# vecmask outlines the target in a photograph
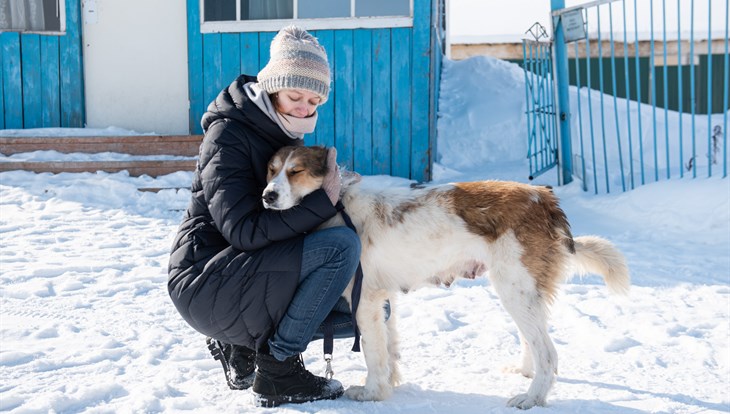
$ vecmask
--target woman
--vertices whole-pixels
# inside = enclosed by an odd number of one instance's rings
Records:
[[[328,171],[322,187],[304,198],[298,206],[284,211],[265,210],[261,201],[270,157],[282,146],[302,144],[303,135],[313,131],[317,118],[316,108],[326,101],[329,93],[330,75],[326,52],[308,32],[293,26],[282,29],[271,42],[271,59],[255,78],[242,75],[218,95],[201,120],[205,133],[192,185],[192,199],[174,242],[170,258],[168,289],[173,302],[184,319],[195,329],[208,337],[208,345],[214,357],[222,361],[229,386],[234,389],[245,389],[252,385],[261,405],[273,406],[286,402],[296,403],[340,397],[344,390],[338,381],[315,376],[304,368],[301,355],[327,316],[334,311],[340,317],[336,325],[346,330],[349,308],[340,297],[357,267],[361,247],[357,235],[345,226],[314,232],[317,227],[337,213],[335,206],[339,197],[340,181],[334,148],[328,155]]]

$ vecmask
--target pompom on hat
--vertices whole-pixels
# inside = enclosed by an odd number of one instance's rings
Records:
[[[305,30],[295,26],[289,26],[280,30],[271,42],[270,51],[270,59],[266,66],[258,73],[258,83],[265,92],[272,94],[284,89],[298,89],[310,91],[318,95],[322,100],[320,104],[327,100],[331,83],[330,70],[325,49],[320,45],[316,39]]]

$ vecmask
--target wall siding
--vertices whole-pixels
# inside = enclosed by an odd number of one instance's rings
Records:
[[[353,127],[353,141],[354,151],[353,170],[365,175],[371,175],[373,171],[373,126],[372,122],[373,92],[372,66],[373,67],[372,31],[368,30],[354,30],[353,48],[356,52],[353,57],[354,74],[353,80],[354,86],[354,92],[353,111],[356,117]]]
[[[1,33],[0,38],[2,42],[3,68],[2,69],[3,74],[4,126],[5,129],[23,129],[23,99],[22,86],[21,63],[21,55],[20,36],[16,33]]]
[[[4,69],[3,71],[4,53],[0,52],[0,113],[3,114],[0,118],[0,129],[5,129],[5,106],[3,96],[4,98]],[[0,42],[2,42],[1,38]]]
[[[314,136],[305,136],[305,143],[308,145],[321,145],[329,147],[335,146],[335,107],[333,103],[335,100],[335,90],[331,89],[329,98],[329,102],[318,109],[318,121]],[[335,47],[334,42],[334,31],[316,31],[312,34],[317,37],[320,43],[328,53],[328,61],[331,73],[335,74],[335,59],[333,52]],[[270,39],[265,50],[265,57],[262,66],[266,64],[270,55],[268,47]],[[338,157],[338,161],[342,163],[342,157]],[[336,84],[330,85],[334,88]]]
[[[373,32],[373,65],[372,69],[373,91],[373,174],[391,174],[391,145],[392,141],[391,126],[391,98],[392,90],[390,84],[391,46],[391,29],[378,29]]]
[[[349,169],[365,174],[388,174],[423,181],[431,179],[435,133],[436,102],[433,97],[438,86],[438,76],[433,70],[440,67],[440,51],[433,48],[431,23],[437,0],[414,0],[414,24],[412,28],[397,28],[311,31],[327,51],[333,81],[328,103],[319,108],[318,124],[314,133],[304,137],[307,145],[335,146],[338,150],[338,161]],[[190,133],[201,134],[200,120],[209,102],[240,73],[254,75],[269,61],[269,45],[276,32],[200,34],[200,13],[198,0],[188,0],[188,38],[190,97]]]
[[[83,76],[81,41],[80,0],[66,0],[66,33],[61,36],[56,35],[24,34],[9,32],[0,34],[0,70],[2,74],[2,85],[0,89],[0,98],[3,115],[0,119],[0,129],[16,129],[50,127],[83,127],[85,118],[84,109]]]
[[[60,110],[60,127],[83,127],[85,123],[85,98],[84,91],[81,40],[81,5],[80,0],[66,0],[66,35],[59,37],[59,46]]]
[[[60,63],[59,38],[55,36],[41,36],[41,65],[44,69],[41,74],[42,92],[42,102],[41,125],[61,125],[61,121],[60,76]]]

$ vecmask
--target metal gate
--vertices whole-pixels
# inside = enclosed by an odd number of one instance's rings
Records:
[[[529,179],[531,180],[558,164],[558,139],[552,57],[552,41],[539,39],[547,36],[543,27],[536,23],[530,30],[536,40],[523,39],[523,65],[525,78],[526,110],[528,137],[528,155],[530,172]]]
[[[563,0],[552,0],[557,95],[561,114],[559,155],[565,178],[576,177],[582,181],[584,189],[597,193],[629,190],[648,183],[662,180],[717,176],[726,177],[729,163],[727,124],[730,91],[729,26],[730,0],[596,0],[565,9]],[[566,132],[562,128],[562,112],[570,124]],[[568,69],[569,75],[561,76],[561,67]]]

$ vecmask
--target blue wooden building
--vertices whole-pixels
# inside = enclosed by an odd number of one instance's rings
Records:
[[[328,53],[333,77],[330,100],[321,108],[316,132],[306,137],[306,143],[338,147],[340,163],[363,174],[388,174],[423,181],[430,179],[435,150],[437,101],[444,36],[444,0],[186,0],[187,39],[179,38],[179,45],[186,45],[189,112],[185,128],[188,134],[201,134],[200,120],[209,102],[240,73],[256,74],[269,59],[269,45],[276,31],[292,22],[305,28],[317,37]],[[59,23],[42,28],[9,27],[0,12],[0,41],[2,76],[0,91],[3,116],[0,120],[0,129],[51,127],[83,127],[86,123],[84,78],[89,79],[89,67],[84,69],[83,39],[84,25],[94,18],[93,10],[82,10],[82,0],[29,0],[57,6]],[[146,8],[143,0],[131,0],[128,7]],[[105,0],[96,0],[85,5],[92,4],[102,9]],[[98,26],[103,26],[107,20],[98,17]],[[122,102],[114,110],[125,111]]]

